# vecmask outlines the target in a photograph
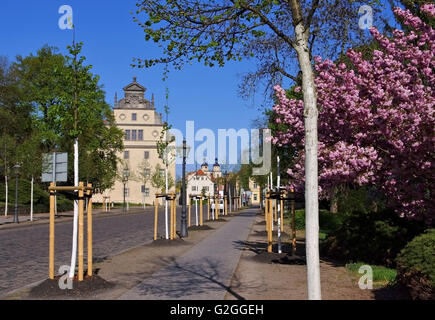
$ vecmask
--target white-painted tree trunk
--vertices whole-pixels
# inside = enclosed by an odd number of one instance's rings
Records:
[[[277,199],[277,217],[278,221],[277,228],[277,234],[278,240],[277,238],[278,253],[282,253],[281,236],[281,222],[282,224],[281,217],[281,210],[282,210],[279,199]],[[277,169],[278,167],[277,174],[277,192],[280,192],[280,165],[279,167],[280,159],[278,155],[277,160]]]
[[[8,177],[9,176],[5,175],[5,216],[9,215],[8,214]]]
[[[78,221],[78,200],[74,200],[74,209],[73,226],[72,249],[70,269],[69,274],[69,278],[73,278],[75,273],[76,260],[77,248],[77,243]],[[74,146],[74,185],[78,187],[79,181],[79,168],[78,163],[79,159],[78,148],[78,139],[75,139]]]
[[[33,221],[33,193],[34,187],[33,189],[34,185],[34,177],[32,174],[31,183],[31,187],[30,204],[30,221]]]
[[[274,224],[273,213],[274,208],[273,201],[271,201],[272,205],[272,212],[271,227],[272,232],[274,229]],[[270,182],[271,188],[270,188],[272,191],[273,187],[273,174],[271,170],[270,175]]]
[[[304,33],[305,29],[301,21],[295,26],[296,44],[295,48],[297,52],[300,68],[302,72],[302,87],[304,106],[305,144],[305,200],[306,246],[307,274],[308,300],[321,300],[321,295],[320,269],[319,256],[319,234],[318,189],[318,142],[317,123],[318,119],[317,100],[315,86],[313,68],[310,59],[308,43],[308,33]]]

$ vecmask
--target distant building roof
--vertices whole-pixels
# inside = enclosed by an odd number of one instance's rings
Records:
[[[115,97],[115,104],[114,108],[117,109],[131,108],[144,109],[148,109],[155,110],[154,94],[152,97],[152,101],[145,99],[144,95],[147,89],[143,86],[138,83],[136,77],[134,77],[132,82],[123,88],[124,92],[124,97],[118,101],[117,94]]]

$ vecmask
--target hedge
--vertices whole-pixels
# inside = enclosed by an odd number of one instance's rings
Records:
[[[407,288],[410,294],[413,299],[430,300],[435,300],[435,229],[429,229],[423,234],[416,237],[405,246],[405,247],[396,258],[398,272],[397,281]]]

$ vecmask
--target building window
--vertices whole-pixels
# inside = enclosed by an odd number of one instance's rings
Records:
[[[132,113],[132,120],[135,121],[137,120],[137,114],[136,113]]]
[[[133,141],[136,141],[137,139],[137,130],[132,130],[132,137],[131,137]]]
[[[128,197],[129,195],[129,188],[125,188],[124,191],[125,189],[125,197]]]
[[[149,151],[144,151],[144,159],[149,159]]]
[[[192,186],[192,191],[197,191],[197,187],[196,186]]]
[[[159,170],[160,174],[161,177],[165,177],[165,169],[161,169]]]
[[[145,187],[143,184],[141,187],[141,191],[144,196],[147,197],[148,197],[150,192],[149,188],[145,188]]]
[[[129,141],[131,137],[130,134],[130,130],[126,130],[125,133],[125,140],[128,141]]]
[[[254,200],[257,201],[257,194],[254,194]]]
[[[209,191],[209,186],[205,186],[203,187],[204,191]]]
[[[124,151],[124,159],[129,159],[129,151]]]
[[[144,178],[148,179],[148,177],[149,179],[151,174],[150,169],[144,169]]]
[[[257,189],[257,185],[258,184],[254,183],[254,189]]]
[[[143,140],[143,130],[138,130],[138,140],[141,141]]]

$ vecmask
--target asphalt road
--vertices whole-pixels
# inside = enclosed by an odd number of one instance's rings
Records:
[[[38,224],[40,225],[26,226],[0,230],[0,299],[8,293],[13,290],[48,278],[49,224]],[[150,208],[143,212],[101,217],[95,216],[93,223],[93,244],[94,260],[98,261],[106,257],[149,242],[153,241],[154,216],[153,209]],[[57,222],[55,226],[55,270],[56,274],[61,265],[69,265],[71,257],[72,237],[72,220]],[[159,235],[164,236],[164,209],[160,209],[159,214]],[[179,230],[180,224],[181,208],[177,208],[177,230]],[[195,210],[193,207],[191,220],[193,226],[195,219]],[[85,226],[85,251],[84,256],[86,265],[86,223]],[[204,212],[204,221],[206,218],[206,206]]]

